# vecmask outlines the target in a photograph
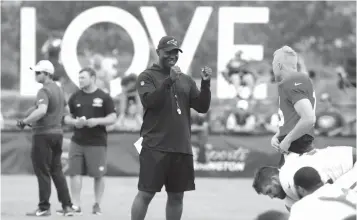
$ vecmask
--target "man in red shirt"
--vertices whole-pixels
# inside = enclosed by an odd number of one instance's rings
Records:
[[[48,60],[41,60],[33,68],[29,68],[35,72],[35,80],[44,86],[37,93],[35,105],[28,110],[29,114],[27,117],[17,123],[17,126],[22,129],[27,125],[31,125],[33,134],[32,139],[31,158],[33,166],[34,172],[37,178],[39,191],[39,200],[38,207],[35,211],[25,214],[28,216],[47,216],[51,215],[50,207],[51,185],[51,180],[53,181],[58,193],[58,198],[62,205],[61,215],[68,216],[73,216],[74,213],[66,179],[63,173],[61,161],[63,137],[62,121],[66,104],[63,92],[59,86],[53,81],[55,69],[52,63]]]
[[[279,115],[281,119],[279,125],[279,130],[273,137],[271,141],[272,146],[282,153],[293,152],[301,154],[312,150],[313,148],[312,143],[314,139],[313,129],[316,118],[315,113],[316,103],[315,92],[311,81],[307,73],[297,72],[297,67],[298,55],[293,49],[287,46],[285,46],[274,52],[274,59],[272,64],[275,77],[279,83],[278,94],[279,92]]]

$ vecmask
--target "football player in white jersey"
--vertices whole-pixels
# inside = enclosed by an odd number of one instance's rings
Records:
[[[321,219],[328,220],[343,220],[351,218],[352,219],[356,219],[357,192],[355,188],[357,184],[357,167],[345,174],[334,183],[325,185],[318,171],[311,167],[302,167],[295,173],[294,178],[295,186],[299,195],[303,198],[295,203],[292,207],[290,214],[289,220],[302,220],[300,219],[309,220]]]
[[[280,199],[285,200],[285,205],[289,211],[293,204],[301,198],[298,193],[294,185],[294,180],[293,178],[296,172],[301,168],[307,166],[314,167],[320,174],[324,183],[334,183],[338,178],[352,169],[356,161],[356,148],[353,147],[337,146],[335,147],[328,147],[324,149],[315,150],[301,155],[293,153],[286,155],[284,164],[281,168],[265,166],[258,169],[254,178],[253,187],[257,193]]]

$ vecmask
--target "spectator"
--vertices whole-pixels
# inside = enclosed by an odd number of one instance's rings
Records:
[[[116,74],[115,70],[116,60],[113,58],[107,57],[103,57],[103,56],[99,54],[95,54],[92,58],[91,62],[92,64],[92,68],[96,71],[97,75],[96,85],[101,89],[107,93],[110,93],[110,82]]]
[[[69,96],[78,90],[77,86],[74,84],[67,74],[61,62],[60,51],[61,53],[61,45],[62,41],[60,37],[51,36],[43,45],[41,49],[41,53],[45,60],[46,59],[47,59],[53,64],[56,71],[53,76],[53,81],[55,81],[62,89],[64,93],[66,101],[68,101]]]
[[[216,108],[211,111],[210,118],[209,123],[210,121],[210,125],[209,125],[211,133],[212,132],[221,133],[225,131],[226,129],[226,119],[227,117],[225,112],[227,111],[225,110],[220,108]]]
[[[354,84],[349,80],[351,79],[350,74],[348,74],[342,66],[340,66],[335,69],[335,70],[338,76],[339,80],[337,86],[338,84],[339,89],[344,90],[347,88],[354,87],[355,87],[355,82]]]
[[[234,58],[231,59],[227,64],[226,68],[222,73],[223,77],[230,83],[233,84],[231,76],[238,73],[239,71],[239,67],[245,62],[242,58],[242,51],[237,51]]]
[[[106,92],[108,92],[105,89],[105,81],[103,80],[104,74],[102,71],[102,67],[101,62],[102,64],[102,58],[103,58],[100,54],[96,54],[92,56],[90,61],[91,63],[92,68],[96,71],[97,75],[96,85],[101,89]]]
[[[264,123],[263,125],[264,127],[267,131],[275,134],[277,132],[279,128],[278,123],[279,125],[280,118],[278,113],[275,113],[273,114],[269,117],[267,119]]]
[[[331,98],[330,98],[329,94],[325,93],[323,94],[322,94],[320,99],[322,108],[316,115],[315,133],[318,135],[335,136],[341,133],[346,123],[340,111],[336,108],[335,108],[331,102]]]
[[[248,99],[252,94],[254,86],[255,86],[256,78],[255,74],[251,71],[249,67],[249,63],[242,59],[242,53],[243,52],[239,51],[235,54],[235,57],[229,61],[227,65],[225,70],[221,73],[227,81],[235,87],[236,93],[238,97],[244,99]]]
[[[118,121],[122,120],[124,118],[129,106],[128,104],[131,100],[137,107],[137,114],[141,114],[142,113],[142,109],[140,103],[140,99],[136,89],[136,82],[137,76],[134,74],[130,74],[130,75],[123,77],[121,82],[122,92],[119,96],[119,105],[120,103]]]
[[[138,108],[139,110],[139,105],[132,100],[129,100],[127,110],[125,113],[125,115],[120,121],[119,119],[116,125],[116,129],[120,130],[131,131],[139,131],[141,127],[143,120],[142,121],[142,116],[143,115],[139,114]]]
[[[244,100],[239,100],[237,103],[236,109],[229,115],[226,124],[226,129],[231,132],[242,133],[250,133],[254,132],[256,125],[256,117],[248,111],[249,107],[249,105],[248,101]]]
[[[196,142],[198,146],[199,150],[197,161],[200,163],[206,163],[206,148],[208,140],[209,132],[209,125],[208,120],[209,118],[208,113],[206,114],[199,113],[193,109],[191,109],[191,129],[192,133],[197,135]]]

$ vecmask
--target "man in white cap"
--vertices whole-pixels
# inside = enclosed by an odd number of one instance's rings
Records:
[[[236,109],[227,117],[226,127],[228,131],[240,133],[249,133],[254,132],[256,125],[256,117],[252,114],[249,111],[249,102],[245,100],[240,100],[237,102]]]
[[[62,170],[62,166],[61,161],[63,136],[62,123],[66,104],[63,93],[60,87],[52,80],[54,72],[54,66],[49,60],[40,60],[34,68],[29,68],[35,72],[36,82],[43,84],[43,87],[38,91],[35,104],[34,109],[27,117],[22,120],[18,121],[17,126],[22,129],[27,125],[31,126],[33,131],[31,157],[34,171],[38,180],[39,192],[39,200],[38,208],[33,212],[27,213],[28,216],[48,216],[51,214],[49,201],[51,193],[51,177],[56,187],[59,201],[62,203],[63,213],[64,216],[72,216],[74,212],[66,180]]]

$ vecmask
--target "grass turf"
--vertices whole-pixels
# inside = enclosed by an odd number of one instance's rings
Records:
[[[184,210],[182,220],[253,220],[258,214],[271,209],[285,211],[284,205],[283,201],[276,200],[272,200],[268,197],[257,195],[251,186],[252,179],[218,179],[198,178],[196,181],[196,191],[186,193],[184,201]],[[79,219],[88,220],[96,219],[117,220],[125,220],[130,219],[130,210],[133,199],[137,191],[137,178],[129,177],[110,177],[106,178],[106,189],[102,204],[103,216],[95,216],[91,215],[91,210],[93,202],[93,183],[92,179],[84,177],[83,182],[82,194],[81,198],[83,215],[70,218],[75,220]],[[19,220],[31,218],[24,216],[26,212],[34,210],[38,201],[38,197],[37,182],[35,176],[1,176],[1,220],[14,219]],[[165,220],[165,212],[166,194],[163,188],[162,192],[157,194],[150,205],[146,219],[149,220]],[[60,208],[57,198],[56,191],[52,183],[52,195],[51,199],[52,209],[52,216],[45,219],[62,219],[66,217],[56,215],[55,211]]]

